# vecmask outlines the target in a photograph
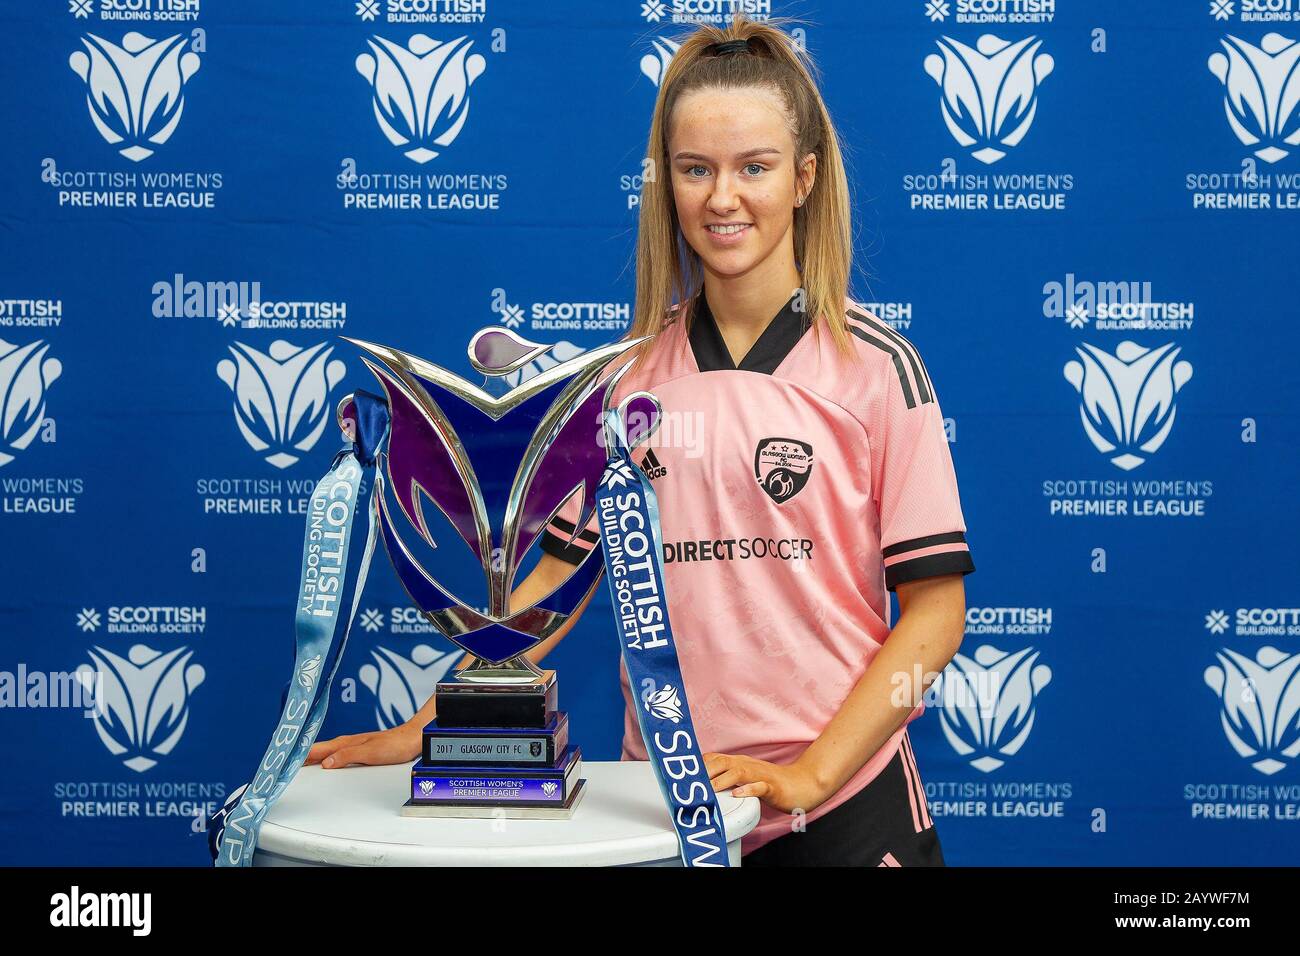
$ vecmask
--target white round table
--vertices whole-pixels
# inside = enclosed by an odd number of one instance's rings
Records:
[[[349,768],[325,771],[318,766],[304,767],[264,820],[254,858],[256,866],[577,866],[680,865],[676,835],[649,763],[642,761],[583,762],[587,790],[569,820],[422,818],[400,816],[399,809],[410,788],[410,765]],[[735,798],[726,790],[718,796],[732,866],[740,864],[740,839],[757,825],[761,806],[755,797]]]

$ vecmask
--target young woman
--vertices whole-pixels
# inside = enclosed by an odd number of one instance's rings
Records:
[[[713,785],[762,800],[762,820],[744,842],[744,864],[942,865],[943,858],[905,727],[921,713],[921,694],[956,651],[964,629],[964,574],[974,570],[935,390],[914,345],[846,296],[852,246],[847,181],[835,133],[805,57],[776,26],[737,17],[726,31],[702,26],[681,44],[662,80],[648,138],[653,171],[641,196],[634,336],[652,335],[614,395],[651,390],[664,406],[664,426],[638,454],[657,491],[663,527],[667,597],[688,697]],[[338,738],[314,745],[308,761],[330,767],[414,760],[420,750],[420,730],[432,715],[432,701],[404,727]],[[552,590],[598,540],[593,528],[575,529],[572,509],[560,512],[543,539],[541,561],[512,597],[523,607]],[[647,759],[624,669],[625,758]],[[568,626],[528,654],[539,661],[573,624]],[[887,591],[895,591],[902,613],[890,629]]]

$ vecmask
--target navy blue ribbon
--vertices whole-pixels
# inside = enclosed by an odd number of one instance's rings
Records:
[[[605,436],[609,460],[596,493],[596,510],[613,610],[642,737],[677,834],[683,863],[687,866],[729,866],[724,824],[694,731],[667,608],[658,503],[649,481],[631,459],[622,409],[611,409],[604,414]]]

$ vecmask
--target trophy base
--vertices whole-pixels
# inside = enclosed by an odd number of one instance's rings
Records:
[[[437,717],[442,726],[461,728],[525,728],[541,730],[546,727],[551,715],[557,708],[557,686],[554,671],[546,671],[539,675],[516,681],[494,682],[466,679],[452,679],[438,682],[435,689]]]
[[[405,816],[468,818],[563,819],[571,816],[584,786],[580,748],[569,743],[568,715],[556,709],[557,685],[554,671],[524,673],[508,664],[467,668],[456,679],[440,681],[436,687],[437,717],[425,727],[421,759],[411,767],[411,789],[400,813]]]
[[[571,818],[586,789],[587,780],[583,778],[577,781],[564,803],[552,806],[459,804],[432,805],[409,800],[401,807],[399,813],[405,817],[483,819],[534,819],[561,820]]]

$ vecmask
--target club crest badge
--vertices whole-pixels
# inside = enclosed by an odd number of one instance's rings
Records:
[[[782,438],[767,438],[760,441],[756,449],[754,466],[756,479],[763,490],[778,504],[783,504],[798,493],[806,484],[813,465],[812,446],[796,439]]]

